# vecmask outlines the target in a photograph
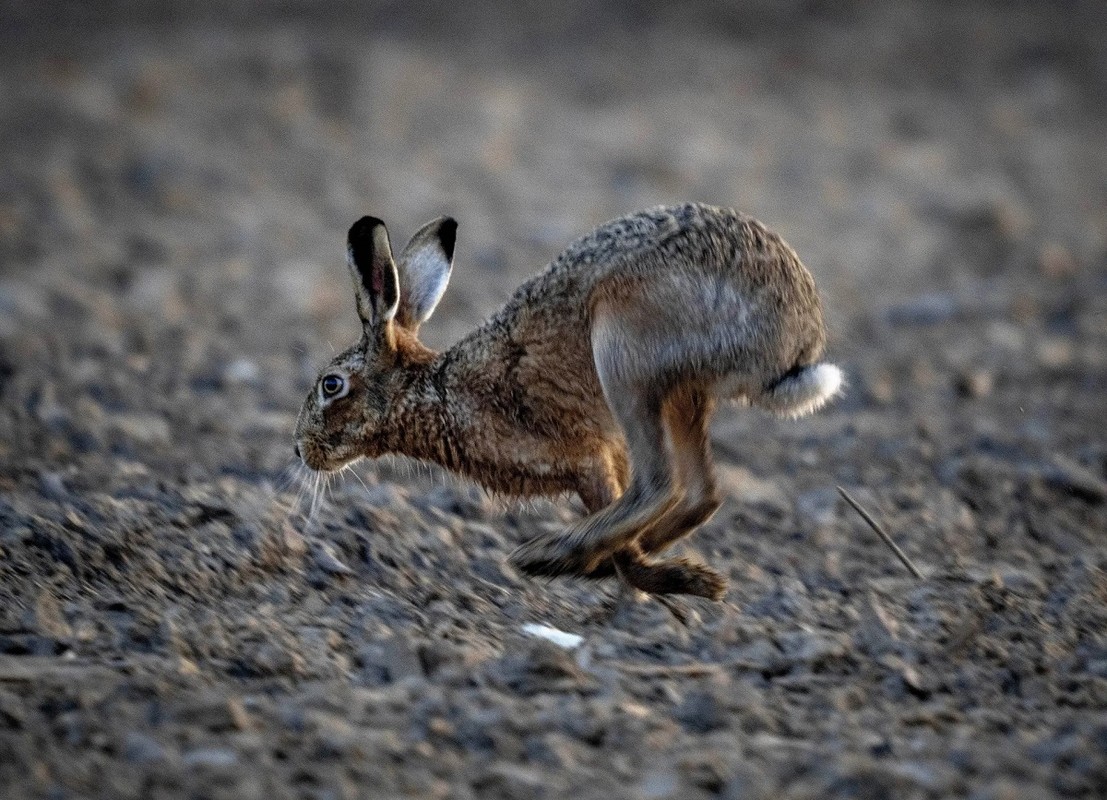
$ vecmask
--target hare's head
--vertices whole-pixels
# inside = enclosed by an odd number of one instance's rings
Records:
[[[417,340],[418,327],[430,316],[446,288],[451,271],[457,224],[452,218],[442,217],[425,224],[394,261],[386,226],[375,217],[363,217],[349,229],[347,257],[363,332],[358,342],[332,360],[320,375],[301,408],[295,431],[297,451],[307,466],[316,470],[335,470],[360,457],[380,455],[391,432],[382,427],[392,403],[401,393],[410,368],[428,362],[434,355]]]

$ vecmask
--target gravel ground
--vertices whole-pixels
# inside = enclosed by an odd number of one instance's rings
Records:
[[[255,3],[0,3],[0,794],[5,798],[781,798],[1098,798],[1107,794],[1107,45],[1103,4],[775,2],[539,6]],[[605,623],[593,613],[611,594],[605,585],[525,580],[504,561],[513,546],[582,513],[576,499],[513,504],[432,469],[398,460],[363,464],[312,499],[292,459],[293,418],[319,367],[358,333],[341,251],[346,227],[364,212],[384,216],[399,239],[439,212],[461,221],[454,282],[425,335],[442,347],[475,325],[575,236],[624,211],[684,199],[746,209],[789,239],[818,278],[832,331],[830,357],[849,373],[849,394],[819,416],[787,423],[744,409],[723,410],[712,432],[728,502],[687,546],[732,578],[725,603],[691,602],[687,628],[655,602],[639,603]],[[841,483],[882,520],[926,576],[913,579],[834,492]],[[526,633],[528,622],[580,635],[569,650]]]

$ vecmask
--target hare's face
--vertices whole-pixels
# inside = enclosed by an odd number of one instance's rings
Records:
[[[358,344],[336,357],[320,375],[301,408],[296,427],[296,450],[308,468],[333,471],[362,456],[374,457],[385,452],[385,421],[387,410],[404,385],[404,364],[413,361],[426,361],[430,352],[416,339],[419,326],[430,316],[446,287],[451,270],[457,223],[450,217],[440,217],[422,226],[401,253],[399,265],[394,260],[385,224],[375,217],[363,217],[350,228],[347,243],[347,259],[363,334]]]
[[[319,376],[303,404],[296,425],[296,450],[310,469],[327,471],[336,470],[359,457],[376,455],[372,444],[380,427],[386,408],[387,393],[383,387],[388,375],[376,366],[376,359],[368,357],[362,346],[357,346],[335,358]]]

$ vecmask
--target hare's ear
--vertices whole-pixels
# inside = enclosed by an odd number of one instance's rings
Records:
[[[403,251],[399,259],[400,303],[396,318],[397,323],[414,332],[431,315],[446,289],[451,272],[456,238],[457,223],[452,217],[440,217],[424,225],[412,238]]]
[[[358,314],[366,330],[379,327],[392,320],[396,313],[399,299],[398,277],[385,224],[378,218],[366,216],[354,223],[348,233],[347,259],[353,280]]]

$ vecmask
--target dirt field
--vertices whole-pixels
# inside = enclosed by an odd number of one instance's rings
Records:
[[[1058,4],[797,2],[592,4],[329,4],[0,3],[0,798],[93,798],[898,798],[1026,799],[1107,796],[1107,15],[1099,0]],[[505,562],[512,548],[534,533],[563,527],[582,512],[576,499],[520,504],[491,499],[467,483],[403,461],[362,464],[312,503],[291,454],[293,418],[318,369],[358,333],[342,252],[346,227],[365,212],[386,218],[398,240],[440,212],[460,220],[454,282],[425,334],[441,348],[478,323],[575,236],[624,211],[688,199],[750,211],[793,244],[820,284],[831,329],[830,357],[850,375],[848,395],[818,416],[786,423],[749,410],[724,409],[712,430],[727,503],[687,546],[732,578],[725,603],[691,602],[687,628],[652,601],[600,623],[594,613],[612,593],[605,585],[527,580]],[[833,489],[841,483],[881,519],[926,576],[914,580]],[[527,635],[530,622],[583,636],[572,650]]]

